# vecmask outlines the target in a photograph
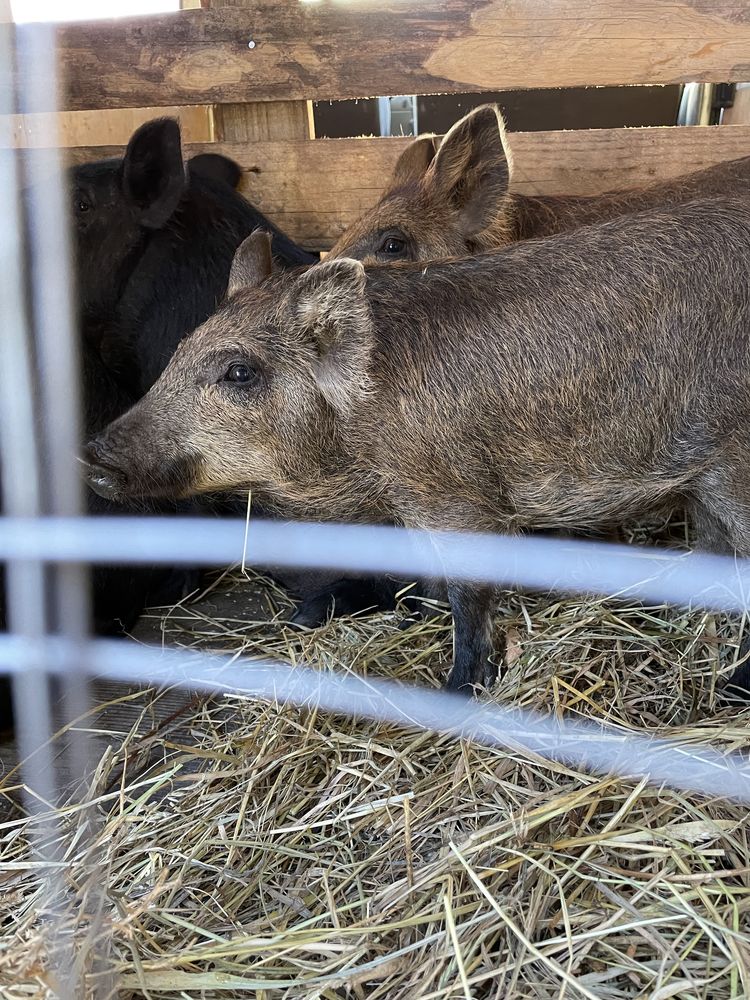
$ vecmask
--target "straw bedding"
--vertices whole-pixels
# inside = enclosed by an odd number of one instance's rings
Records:
[[[12,807],[0,832],[0,993],[9,1000],[48,996],[56,963],[73,954],[85,981],[78,994],[132,998],[333,998],[555,1000],[560,998],[726,1000],[750,996],[750,851],[746,806],[550,764],[532,754],[478,747],[444,737],[230,696],[218,699],[185,697],[179,710],[156,722],[159,691],[128,696],[141,721],[116,732],[79,804],[54,813],[67,845],[56,866],[50,902],[39,864],[28,859],[33,824]],[[748,747],[750,711],[721,697],[720,683],[736,657],[740,622],[708,614],[602,600],[502,593],[499,608],[509,636],[509,670],[488,697],[547,712],[606,721],[637,731],[733,751]],[[451,652],[448,617],[402,630],[396,613],[334,622],[303,634],[241,611],[217,620],[200,604],[170,610],[159,624],[168,643],[235,650],[430,686],[440,685]],[[239,599],[258,586],[235,573],[218,584]],[[262,593],[284,618],[284,599],[268,586]],[[8,774],[2,789],[9,804],[18,775]]]

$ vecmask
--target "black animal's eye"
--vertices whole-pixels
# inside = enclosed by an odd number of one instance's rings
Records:
[[[82,214],[88,212],[91,207],[90,203],[83,198],[79,198],[76,200],[75,207],[77,214]]]
[[[227,370],[223,378],[224,381],[239,385],[247,385],[255,381],[258,376],[257,370],[248,364],[240,363],[233,363]]]
[[[389,236],[384,241],[379,251],[387,255],[397,255],[401,254],[405,251],[406,241],[397,237]]]

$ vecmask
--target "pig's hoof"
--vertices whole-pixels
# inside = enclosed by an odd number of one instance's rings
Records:
[[[484,666],[482,681],[482,685],[487,689],[490,689],[498,679],[499,675],[498,665],[487,659]]]
[[[421,622],[421,618],[411,615],[410,616],[399,621],[397,627],[399,631],[408,631]]]
[[[498,678],[498,667],[488,659],[469,676],[462,674],[456,674],[455,667],[451,672],[445,684],[445,690],[469,696],[475,695],[482,689],[490,689]]]
[[[736,703],[741,702],[746,704],[750,702],[750,633],[743,636],[738,653],[739,664],[725,681],[721,689],[721,695],[726,699]]]
[[[445,683],[444,688],[447,692],[463,695],[467,697],[472,697],[475,692],[475,686],[471,679],[465,676],[459,675],[453,667]]]

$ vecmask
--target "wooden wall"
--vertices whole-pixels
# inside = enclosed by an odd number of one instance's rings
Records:
[[[197,105],[186,107],[140,108],[81,111],[67,111],[58,113],[14,115],[12,121],[13,145],[23,148],[49,145],[50,127],[54,127],[60,145],[64,147],[79,146],[89,147],[126,144],[129,137],[138,126],[158,116],[164,115],[179,118],[183,137],[186,142],[207,143],[215,138],[212,107]]]
[[[310,248],[326,249],[361,212],[376,201],[398,156],[410,140],[398,138],[357,138],[312,141],[198,144],[187,148],[188,154],[209,151],[223,152],[241,165],[243,173],[242,190],[252,202],[294,238]],[[750,153],[750,125],[717,128],[658,128],[520,133],[509,134],[514,166],[512,188],[526,194],[592,194],[662,179]],[[122,153],[122,147],[71,149],[71,163]]]
[[[338,4],[329,0],[257,0],[241,4],[144,18],[61,26],[58,37],[61,59],[67,78],[65,110],[206,103],[326,99],[407,93],[467,92],[511,88],[686,82],[733,82],[750,74],[750,20],[747,0],[611,0],[598,4],[553,0],[369,0]]]
[[[310,100],[406,93],[465,93],[494,89],[740,81],[750,78],[750,0],[612,0],[596,5],[560,0],[364,0],[347,3],[323,0],[203,0],[203,9],[153,17],[61,26],[56,34],[65,78],[62,108],[68,115],[123,108],[122,133],[98,136],[96,144],[71,143],[70,158],[74,161],[118,153],[138,115],[132,108],[182,109],[187,155],[210,148],[230,155],[243,166],[243,189],[258,206],[293,236],[311,247],[326,248],[352,219],[378,196],[405,139],[317,140],[312,129]],[[750,127],[737,125],[724,128],[658,128],[511,134],[515,188],[527,192],[584,194],[651,181],[750,152]]]

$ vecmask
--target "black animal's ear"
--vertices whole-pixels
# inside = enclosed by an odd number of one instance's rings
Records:
[[[437,137],[433,135],[425,135],[419,137],[409,144],[399,157],[395,165],[391,185],[393,187],[419,180],[424,176],[436,153],[439,143]]]
[[[242,172],[240,166],[230,158],[219,154],[205,153],[192,157],[188,162],[188,169],[190,174],[224,182],[236,190],[241,180]]]
[[[367,381],[366,360],[370,347],[372,327],[372,316],[365,292],[366,272],[361,262],[346,258],[329,259],[307,269],[296,282],[291,294],[291,305],[296,323],[306,336],[311,338],[317,357],[315,375],[322,392],[336,410],[347,410],[357,389],[362,389]]]
[[[469,238],[487,227],[499,213],[507,194],[510,179],[511,165],[505,139],[505,126],[497,105],[484,105],[472,111],[454,125],[445,136],[429,169],[428,183],[435,196],[458,212],[462,232]]]
[[[272,248],[272,237],[268,232],[261,230],[256,230],[245,239],[236,251],[231,266],[226,296],[230,297],[242,289],[257,287],[271,275],[273,269]]]
[[[186,173],[183,165],[179,123],[173,119],[158,119],[146,123],[135,132],[129,142],[122,165],[122,188],[124,196],[136,209],[141,225],[155,229],[162,227],[174,213],[186,187]]]

